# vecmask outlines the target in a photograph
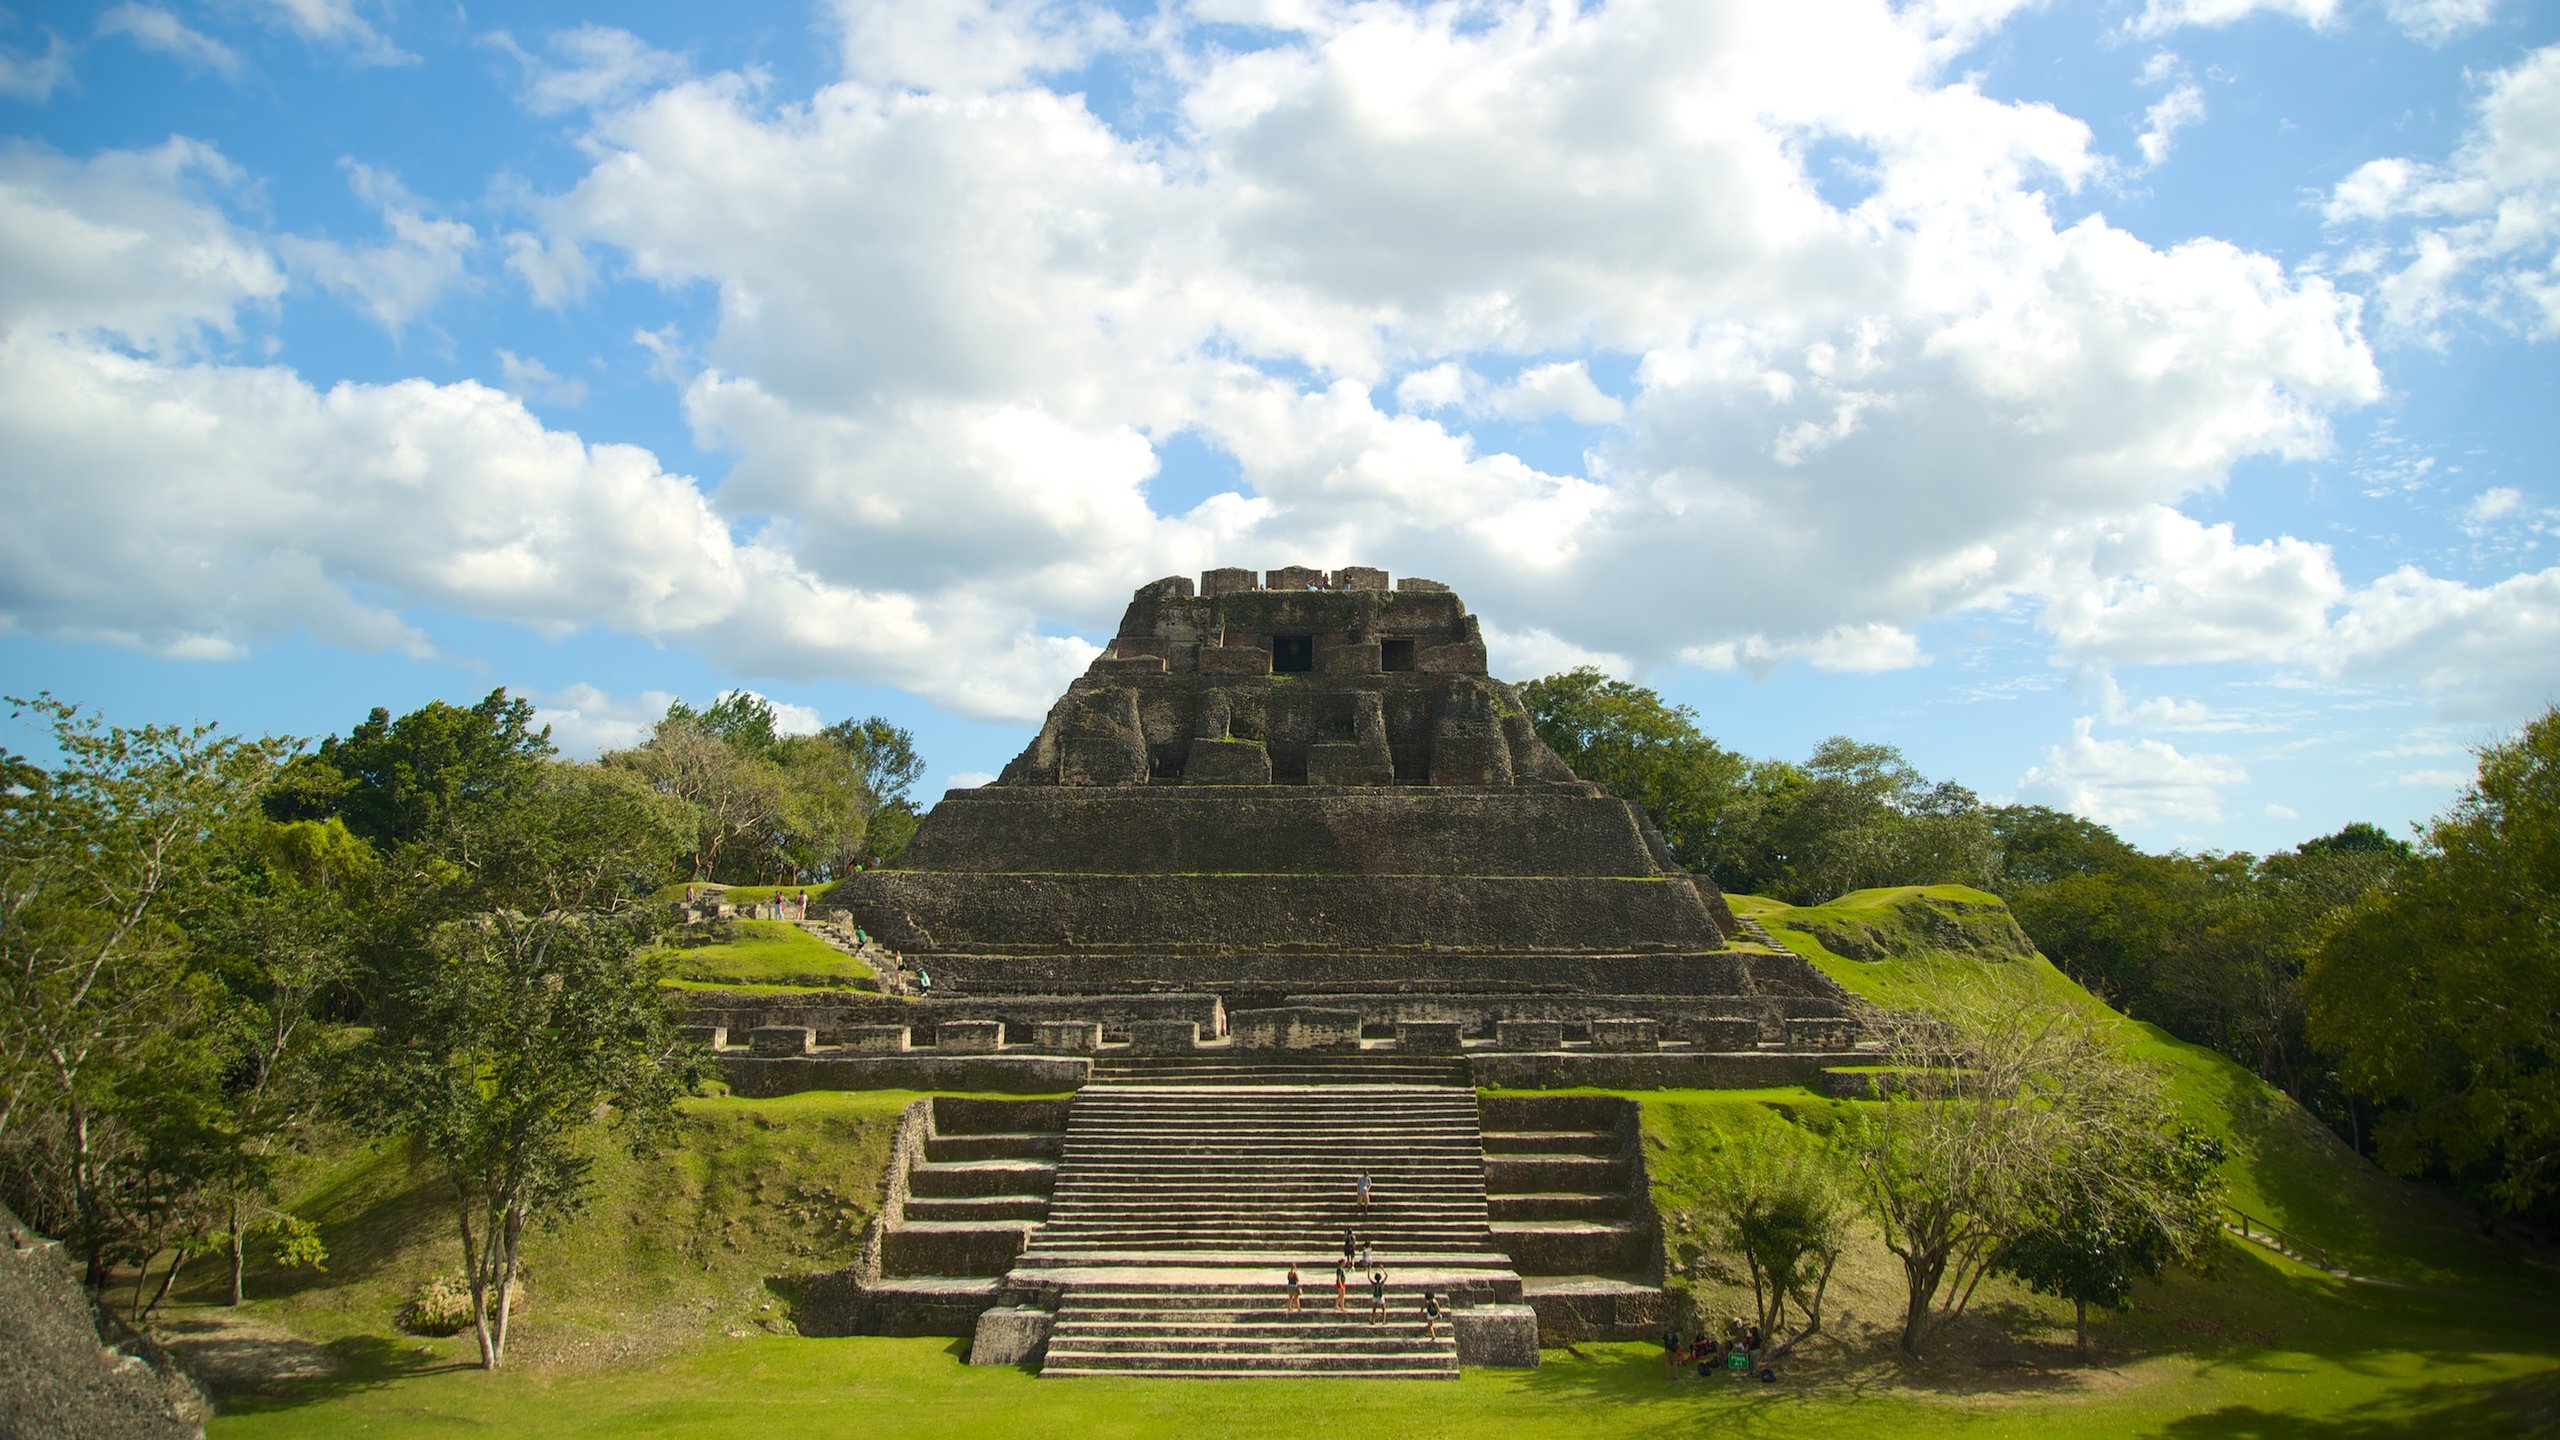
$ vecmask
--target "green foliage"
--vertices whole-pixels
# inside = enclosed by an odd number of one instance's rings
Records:
[[[681,980],[706,983],[776,984],[811,988],[865,986],[876,983],[876,972],[859,959],[825,943],[793,923],[767,920],[732,920],[708,926],[706,939],[685,943],[665,953],[669,974]]]
[[[535,728],[532,704],[499,688],[467,710],[436,700],[395,720],[379,706],[346,736],[325,739],[316,752],[295,759],[267,792],[265,803],[270,816],[281,821],[338,818],[356,836],[380,851],[433,834],[457,814],[502,799],[530,783],[553,752],[547,727]]]
[[[1758,1325],[1781,1356],[1821,1330],[1823,1303],[1834,1268],[1848,1242],[1857,1204],[1839,1161],[1808,1138],[1726,1150],[1709,1183],[1707,1199],[1725,1247],[1743,1259],[1752,1281]],[[1797,1316],[1794,1333],[1781,1342],[1791,1306]]]
[[[2136,1279],[2158,1279],[2172,1264],[2205,1259],[2218,1238],[2221,1220],[2219,1168],[2228,1154],[2220,1141],[2167,1113],[2148,1125],[2137,1118],[2078,1136],[2067,1164],[2053,1172],[2022,1231],[2007,1241],[1993,1269],[2016,1277],[2036,1291],[2073,1301],[2077,1344],[2085,1355],[2088,1343],[2087,1310],[2092,1305],[2118,1310],[2129,1308]]]
[[[1734,859],[1747,764],[1699,732],[1693,710],[1665,703],[1655,691],[1612,679],[1593,667],[1522,683],[1518,688],[1535,731],[1581,776],[1642,807],[1682,865],[1716,874],[1728,873]]]
[[[729,692],[705,712],[676,701],[643,746],[606,755],[603,764],[640,776],[657,791],[689,807],[695,821],[686,864],[696,880],[738,883],[838,876],[902,850],[916,818],[904,795],[923,770],[909,734],[879,717],[838,723],[815,735],[779,736],[772,707],[748,692]]]
[[[704,1060],[678,1039],[648,948],[654,913],[642,902],[672,836],[670,811],[644,785],[593,767],[554,766],[530,792],[472,815],[453,830],[466,855],[430,908],[449,917],[423,932],[423,945],[396,958],[376,1025],[352,1058],[352,1095],[370,1127],[406,1137],[449,1186],[473,1295],[481,1363],[495,1369],[505,1354],[509,1314],[504,1298],[517,1272],[527,1223],[556,1224],[575,1214],[587,1196],[591,1159],[583,1141],[606,1113],[628,1148],[645,1154],[671,1133],[675,1101],[697,1083]]]
[[[93,1288],[111,1261],[137,1261],[204,1228],[208,1193],[239,1166],[240,1150],[222,1098],[224,990],[183,928],[188,914],[222,907],[234,874],[222,861],[226,845],[257,819],[256,792],[286,750],[284,743],[219,737],[210,726],[114,728],[48,697],[10,701],[16,716],[34,715],[49,727],[61,762],[50,770],[13,759],[0,800],[0,1188],[22,1215],[83,1253]]]
[[[2379,1155],[2404,1173],[2442,1172],[2491,1205],[2516,1213],[2560,1215],[2560,708],[2553,708],[2512,739],[2481,750],[2476,780],[2450,811],[2426,828],[2424,852],[2339,913],[2323,937],[2306,975],[2312,1037],[2336,1052],[2347,1084],[2390,1105],[2376,1124]]]

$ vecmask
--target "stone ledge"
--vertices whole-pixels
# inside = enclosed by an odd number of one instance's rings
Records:
[[[1539,1363],[1539,1316],[1528,1304],[1497,1304],[1452,1310],[1447,1314],[1457,1346],[1459,1365],[1493,1368],[1536,1368]]]
[[[1079,1057],[1002,1056],[945,1056],[923,1053],[897,1055],[763,1056],[731,1054],[716,1057],[722,1076],[739,1096],[764,1097],[823,1090],[907,1089],[1032,1094],[1051,1094],[1075,1090],[1089,1082],[1092,1061]]]
[[[998,1306],[979,1315],[967,1361],[970,1365],[1016,1365],[1035,1364],[1044,1356],[1055,1318],[1051,1311],[1029,1306]]]

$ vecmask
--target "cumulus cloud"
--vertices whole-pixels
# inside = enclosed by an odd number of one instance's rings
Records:
[[[48,30],[43,32],[44,46],[42,54],[30,55],[0,48],[0,97],[42,105],[58,89],[72,80],[72,46],[59,35]]]
[[[2019,781],[2020,792],[2111,826],[2135,826],[2175,821],[2210,825],[2221,820],[2223,791],[2248,782],[2245,770],[2227,755],[2187,755],[2165,742],[2149,739],[2117,740],[2096,737],[2091,716],[2077,718],[2069,740],[2045,749],[2041,763],[2028,769]]]
[[[354,192],[378,213],[388,237],[376,244],[351,244],[328,238],[293,236],[280,240],[279,249],[295,269],[363,311],[395,336],[422,317],[466,278],[467,259],[478,246],[477,232],[467,223],[435,216],[391,174],[351,159],[341,162]]]
[[[2497,0],[2386,0],[2385,10],[2390,19],[2416,38],[2431,45],[2439,44],[2460,34],[2488,23],[2497,9]]]
[[[360,13],[355,0],[256,0],[268,22],[316,46],[335,51],[358,65],[397,65],[417,63],[417,56],[402,50]]]
[[[575,408],[584,402],[589,388],[583,380],[563,379],[538,360],[520,356],[509,350],[502,349],[497,352],[505,390],[521,399]]]
[[[99,35],[121,35],[144,49],[170,56],[193,69],[212,72],[228,79],[238,79],[244,68],[242,59],[231,47],[186,25],[167,8],[127,1],[101,13],[94,28]]]
[[[678,696],[668,691],[649,690],[632,697],[617,697],[591,684],[577,683],[557,691],[532,693],[538,722],[550,728],[552,741],[566,756],[589,759],[609,750],[629,748],[646,740]]]
[[[2339,0],[2146,0],[2142,12],[2127,24],[2132,34],[2154,37],[2184,27],[2223,28],[2260,14],[2291,18],[2321,29],[2334,21],[2339,11]]]
[[[2560,160],[2560,45],[2549,45],[2485,80],[2471,125],[2451,156],[2440,163],[2389,156],[2366,162],[2333,187],[2323,212],[2333,227],[2367,226],[2381,236],[2381,254],[2366,262],[2383,317],[2392,331],[2440,343],[2447,320],[2468,313],[2545,340],[2560,331]]]
[[[2159,51],[2147,62],[2141,78],[2145,83],[2170,87],[2145,111],[2144,126],[2136,140],[2146,168],[2155,168],[2165,162],[2173,148],[2177,133],[2202,121],[2207,116],[2203,90],[2189,78],[2177,56],[2173,52]]]
[[[0,329],[77,332],[149,349],[182,346],[207,333],[230,333],[242,308],[272,304],[286,289],[286,273],[258,239],[235,226],[218,205],[219,197],[245,183],[241,172],[210,145],[177,137],[148,150],[109,151],[81,162],[28,144],[0,147]]]
[[[208,246],[141,301],[0,289],[29,318],[7,352],[27,395],[89,417],[88,440],[51,432],[32,398],[10,412],[57,475],[134,475],[210,442],[207,486],[238,504],[184,534],[185,559],[119,597],[114,574],[13,573],[7,614],[24,629],[96,623],[161,648],[238,646],[297,623],[403,644],[411,608],[438,607],[554,628],[597,622],[762,666],[906,685],[974,714],[1036,714],[1140,578],[1231,563],[1375,561],[1457,583],[1525,661],[1878,671],[1927,663],[1921,627],[1963,610],[2023,608],[2083,666],[2280,658],[2325,676],[2432,682],[2418,634],[2452,613],[2520,615],[2534,594],[2412,578],[2351,591],[2323,546],[2199,524],[2179,508],[2252,457],[2326,454],[2332,416],[2382,393],[2356,294],[2223,241],[2154,245],[2071,199],[2112,170],[2078,117],[1986,95],[1952,64],[2003,6],[1704,7],[1649,3],[1483,10],[1266,5],[1219,10],[1269,43],[1233,48],[1173,13],[1138,42],[1096,8],[993,0],[967,7],[841,5],[846,79],[799,98],[745,73],[697,75],[615,30],[544,40],[525,103],[582,118],[583,174],[523,204],[496,247],[539,304],[573,306],[608,283],[708,296],[703,318],[639,331],[700,445],[727,464],[717,488],[536,420],[515,397],[476,385],[314,386],[287,370],[215,363],[181,347],[277,295],[281,257],[398,332],[468,279],[482,237],[368,169],[350,168],[388,232],[378,244],[245,238],[220,219],[218,156],[127,159],[137,247]],[[75,224],[112,228],[108,164],[12,154],[52,265],[77,272]],[[1135,140],[1037,79],[1119,46],[1179,118],[1170,133]],[[1174,437],[1233,458],[1237,486],[1160,514],[1149,495]],[[1487,417],[1590,432],[1573,474],[1491,447],[1468,428]],[[518,353],[497,362],[509,389],[560,403],[570,381]],[[1818,149],[1855,154],[1865,186],[1835,203],[1806,169]],[[2362,182],[2394,217],[2440,174]],[[2199,728],[2218,720],[2169,702],[2130,723]],[[400,558],[360,553],[357,532],[417,536]],[[114,354],[107,334],[148,335],[154,354]],[[270,436],[255,465],[225,437]]]
[[[619,105],[682,76],[688,68],[684,57],[654,48],[627,30],[590,23],[548,35],[542,43],[542,55],[524,49],[507,30],[493,33],[489,43],[516,62],[523,74],[522,102],[532,114],[547,115]]]

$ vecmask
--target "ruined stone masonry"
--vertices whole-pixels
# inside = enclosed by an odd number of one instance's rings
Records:
[[[1589,1095],[1478,1096],[1478,1091],[1808,1084],[1836,1089],[1860,1035],[1848,996],[1799,958],[1738,925],[1713,883],[1681,871],[1638,808],[1576,778],[1536,734],[1515,691],[1489,676],[1478,624],[1446,586],[1364,567],[1159,579],[1137,591],[1115,636],[995,783],[949,794],[925,818],[898,868],[849,876],[820,905],[933,977],[932,995],[698,993],[690,1019],[739,1094],[875,1087],[1071,1096],[1071,1100],[938,1097],[909,1110],[880,1216],[852,1264],[806,1283],[794,1312],[806,1333],[971,1334],[978,1363],[1041,1364],[1044,1374],[1453,1376],[1461,1365],[1535,1365],[1540,1340],[1652,1336],[1670,1314],[1633,1104]],[[1362,1276],[1348,1317],[1331,1313],[1332,1266],[1344,1230],[1358,1230],[1387,1274],[1392,1324],[1369,1321]],[[1278,1280],[1295,1262],[1307,1308],[1283,1310]],[[1418,1324],[1426,1290],[1447,1313],[1435,1335]]]

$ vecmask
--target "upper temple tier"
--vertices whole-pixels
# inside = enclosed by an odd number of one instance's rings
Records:
[[[853,875],[825,901],[935,976],[937,994],[1187,989],[1242,996],[1386,988],[1732,995],[1826,988],[1794,957],[1725,946],[1734,922],[1713,885],[1680,869],[1638,808],[1578,779],[1536,733],[1515,690],[1489,677],[1477,622],[1446,586],[1359,569],[1218,570],[1141,587],[1110,646],[1053,707],[1039,733],[992,785],[951,793],[925,817],[898,869]]]

